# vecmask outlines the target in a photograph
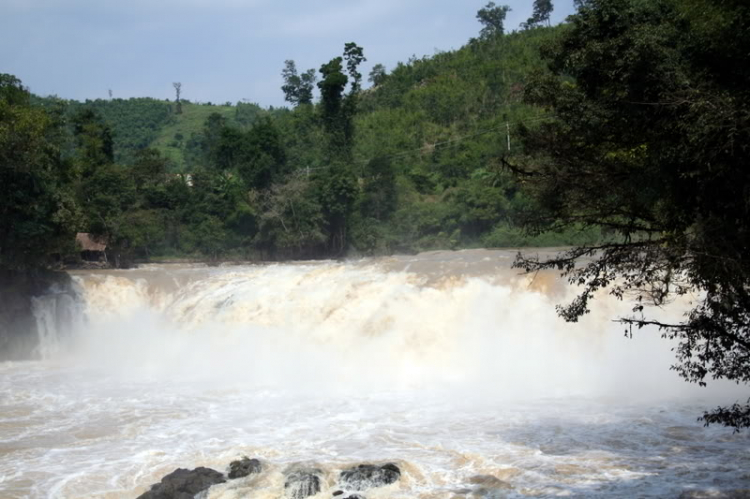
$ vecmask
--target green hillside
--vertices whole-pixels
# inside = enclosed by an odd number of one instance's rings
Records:
[[[195,104],[183,101],[181,114],[172,114],[172,118],[162,128],[148,146],[157,150],[170,160],[172,169],[177,172],[187,171],[184,151],[190,137],[201,132],[203,126],[208,116],[214,113],[218,113],[232,123],[236,114],[234,106],[220,105]]]
[[[140,257],[164,254],[236,254],[248,258],[310,258],[351,253],[370,254],[464,247],[570,244],[600,238],[599,231],[552,233],[532,237],[521,231],[522,219],[535,206],[501,162],[525,152],[517,130],[550,119],[543,109],[523,103],[526,79],[545,68],[539,51],[565,31],[566,27],[538,27],[508,34],[496,32],[472,40],[458,50],[408,60],[389,71],[382,69],[369,88],[362,89],[364,77],[356,71],[367,50],[348,43],[342,56],[321,64],[316,83],[308,70],[304,80],[292,68],[283,87],[292,108],[264,109],[254,104],[216,105],[182,101],[181,114],[173,102],[150,99],[121,99],[78,102],[46,98],[38,101],[67,118],[67,144],[63,149],[93,173],[107,157],[110,139],[120,178],[128,177],[134,191],[117,194],[111,177],[91,181],[113,197],[124,196],[116,210],[108,203],[99,209],[113,210],[112,221],[103,223],[98,212],[85,228],[91,232],[116,230],[129,252]],[[191,187],[151,180],[156,172],[191,173]]]
[[[251,126],[259,117],[270,113],[255,104],[239,103],[235,105],[228,103],[223,105],[201,104],[183,100],[180,114],[176,114],[176,107],[172,101],[148,98],[114,99],[109,100],[101,99],[80,102],[71,100],[67,101],[53,97],[34,97],[33,102],[50,110],[56,110],[63,113],[69,121],[78,113],[85,109],[91,109],[107,123],[112,131],[116,161],[128,164],[133,162],[136,152],[148,148],[153,148],[169,159],[169,169],[174,172],[186,172],[196,165],[186,163],[185,152],[191,137],[200,133],[206,120],[211,114],[218,113],[234,126],[241,127]]]

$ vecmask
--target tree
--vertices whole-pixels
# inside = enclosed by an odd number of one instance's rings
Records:
[[[322,208],[318,201],[309,178],[305,175],[297,173],[289,175],[283,182],[276,183],[261,193],[259,201],[262,209],[259,232],[256,237],[256,244],[272,257],[308,258],[318,256],[326,241]]]
[[[84,179],[81,188],[81,203],[88,222],[88,231],[107,242],[110,259],[116,267],[127,266],[132,256],[126,215],[131,211],[137,199],[135,185],[132,175],[123,166],[112,164],[103,164]]]
[[[165,183],[168,161],[155,149],[147,148],[136,153],[134,163],[130,169],[133,178],[137,189],[141,189],[148,185]]]
[[[319,176],[317,184],[320,202],[323,207],[329,236],[328,249],[336,254],[340,254],[346,249],[349,219],[358,193],[357,181],[352,170],[354,139],[354,122],[361,85],[362,76],[358,71],[358,67],[365,59],[363,49],[354,43],[346,43],[343,57],[335,58],[322,66],[320,71],[324,78],[318,84],[321,91],[321,113],[324,127],[327,137],[327,166]],[[348,77],[343,72],[343,61],[346,61]],[[346,84],[351,82],[349,94],[345,95]]]
[[[297,106],[311,104],[313,99],[313,90],[316,79],[315,70],[311,69],[299,75],[297,71],[295,62],[292,60],[286,60],[282,75],[284,82],[282,89],[285,95],[285,100]]]
[[[181,82],[174,82],[173,84],[176,94],[175,103],[176,101],[176,114],[182,114],[182,107],[180,98],[181,94],[181,89],[182,85]]]
[[[321,94],[320,110],[324,128],[328,136],[329,152],[339,151],[347,145],[347,129],[350,125],[345,122],[346,116],[342,113],[344,101],[344,91],[348,82],[347,76],[343,72],[342,57],[336,57],[319,68],[323,78],[318,84]]]
[[[581,225],[610,231],[612,242],[576,248],[545,261],[520,256],[515,264],[529,272],[558,268],[570,282],[583,286],[579,297],[558,311],[565,320],[574,322],[587,312],[596,292],[604,289],[620,299],[634,292],[637,298],[632,315],[620,319],[628,334],[644,326],[657,326],[665,336],[677,341],[675,369],[685,380],[705,386],[709,378],[750,383],[750,168],[746,165],[750,144],[750,65],[738,64],[750,51],[750,5],[743,1],[681,0],[588,0],[581,3],[561,41],[549,49],[550,71],[536,76],[526,90],[527,101],[550,110],[556,118],[532,130],[521,127],[520,133],[531,155],[507,166],[521,176],[543,213],[526,222],[532,231]],[[648,318],[646,304],[663,304],[673,297],[693,291],[699,296],[682,321],[666,323]],[[737,428],[750,425],[750,404],[719,408],[702,416],[705,423],[719,423]]]
[[[395,173],[391,161],[388,157],[380,156],[369,161],[366,168],[366,174],[363,180],[360,208],[364,216],[380,220],[386,220],[396,208],[397,196],[395,181]]]
[[[283,172],[285,161],[285,154],[278,129],[268,117],[256,123],[251,129],[244,134],[238,152],[236,167],[238,172],[244,181],[246,189],[267,189],[274,178]]]
[[[211,113],[204,123],[202,131],[195,141],[195,148],[199,151],[197,156],[202,156],[202,160],[205,162],[203,166],[210,166],[216,168],[221,168],[224,161],[220,148],[222,139],[222,135],[227,126],[227,119],[218,113]]]
[[[532,16],[524,23],[522,23],[522,28],[529,28],[537,26],[546,22],[549,27],[550,23],[550,15],[553,10],[552,0],[534,0]]]
[[[346,62],[351,84],[350,89],[350,95],[355,95],[360,91],[361,87],[362,74],[358,72],[358,66],[367,60],[364,56],[363,49],[352,42],[345,44],[344,55],[344,59]]]
[[[0,73],[0,269],[34,269],[48,264],[50,255],[73,239],[80,222],[80,214],[70,188],[73,173],[68,162],[61,160],[60,145],[49,139],[59,134],[55,129],[60,125],[41,109],[29,106],[30,96],[17,77]]]
[[[71,119],[76,149],[75,160],[81,173],[85,175],[90,175],[101,165],[114,163],[114,143],[111,129],[92,108],[86,107],[77,111]]]
[[[481,38],[487,39],[504,34],[504,24],[507,14],[512,9],[508,6],[498,6],[493,2],[489,2],[486,6],[478,11],[476,17],[483,26],[480,32]]]
[[[369,74],[368,82],[372,83],[373,87],[377,87],[383,83],[386,79],[388,75],[387,74],[386,67],[382,64],[375,64]]]

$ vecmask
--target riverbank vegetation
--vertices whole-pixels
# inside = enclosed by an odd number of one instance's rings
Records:
[[[178,103],[147,98],[115,99],[80,102],[29,95],[18,80],[6,80],[2,91],[23,95],[24,102],[5,103],[48,127],[33,131],[37,140],[45,140],[57,165],[45,171],[59,173],[48,189],[49,207],[37,211],[38,227],[22,211],[30,204],[9,198],[8,206],[39,233],[15,232],[24,243],[9,238],[7,262],[17,263],[22,244],[32,245],[36,255],[75,255],[74,232],[89,232],[107,243],[111,264],[155,257],[235,258],[254,259],[320,258],[465,247],[573,244],[598,240],[601,231],[573,229],[531,236],[522,231],[521,220],[534,204],[499,159],[524,152],[515,135],[519,123],[538,123],[550,117],[543,110],[522,102],[526,78],[544,65],[538,49],[566,28],[542,26],[543,21],[533,21],[523,31],[504,33],[502,7],[489,6],[479,13],[481,31],[461,49],[409,60],[389,70],[378,64],[368,76],[359,72],[367,50],[352,43],[318,69],[297,69],[293,60],[281,64],[284,80],[282,91],[290,107],[264,109],[252,103],[193,103],[186,99],[187,84]],[[5,183],[12,192],[30,192]]]
[[[534,75],[526,85],[525,102],[547,109],[557,119],[521,129],[527,155],[507,160],[538,204],[527,226],[538,231],[576,226],[607,228],[617,236],[610,242],[571,250],[548,261],[519,257],[516,265],[530,272],[549,268],[562,270],[570,282],[581,286],[581,293],[572,303],[558,309],[565,320],[576,321],[588,312],[595,293],[606,288],[613,296],[637,298],[632,316],[621,319],[628,335],[645,326],[657,326],[665,337],[675,340],[677,362],[672,368],[689,382],[704,385],[717,378],[744,384],[750,383],[750,170],[747,166],[750,142],[750,65],[744,63],[750,53],[750,4],[739,0],[589,0],[580,2],[579,11],[557,41],[548,47],[549,68]],[[666,323],[651,319],[644,305],[662,305],[675,296],[693,293],[693,307],[679,323]],[[737,428],[750,425],[750,404],[738,403],[704,414],[704,423],[720,423]],[[581,265],[583,257],[596,257]]]

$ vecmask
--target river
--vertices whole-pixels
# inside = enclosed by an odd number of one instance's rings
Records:
[[[575,292],[554,274],[524,276],[510,269],[513,251],[470,250],[340,262],[306,262],[266,265],[147,265],[132,271],[71,271],[77,296],[48,294],[35,302],[43,361],[0,363],[0,496],[4,498],[134,498],[175,468],[205,466],[224,471],[231,460],[244,456],[261,458],[265,468],[258,478],[212,487],[208,498],[283,498],[284,469],[300,462],[322,470],[324,490],[314,498],[330,498],[341,469],[360,463],[396,463],[404,472],[399,482],[367,492],[366,498],[575,497],[677,497],[686,490],[719,491],[750,488],[750,437],[721,427],[704,428],[697,418],[705,408],[746,399],[746,390],[710,381],[708,389],[686,384],[669,367],[674,361],[670,343],[655,330],[643,329],[628,340],[614,320],[632,307],[605,294],[597,297],[592,312],[575,325],[557,318],[554,305],[570,299]],[[692,298],[688,296],[653,314],[678,321]]]

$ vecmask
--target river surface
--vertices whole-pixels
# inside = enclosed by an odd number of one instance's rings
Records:
[[[73,271],[77,297],[57,293],[39,298],[34,306],[40,329],[40,361],[0,363],[0,498],[135,498],[177,467],[207,466],[224,472],[230,461],[245,456],[261,458],[265,467],[260,476],[213,487],[207,498],[282,498],[285,469],[298,464],[320,468],[324,476],[323,491],[314,498],[331,498],[340,470],[363,462],[395,463],[404,471],[400,482],[366,492],[366,498],[673,497],[692,490],[715,492],[750,488],[750,437],[717,427],[704,428],[697,418],[704,409],[747,399],[747,391],[711,381],[707,389],[684,383],[669,368],[673,361],[670,343],[653,330],[643,329],[628,340],[613,319],[632,308],[606,295],[597,297],[592,312],[577,324],[566,324],[556,316],[554,307],[575,295],[554,273],[525,277],[510,269],[514,252],[475,250],[354,261],[208,267],[197,265],[150,265],[128,271]],[[690,304],[690,296],[652,314],[677,321]]]

